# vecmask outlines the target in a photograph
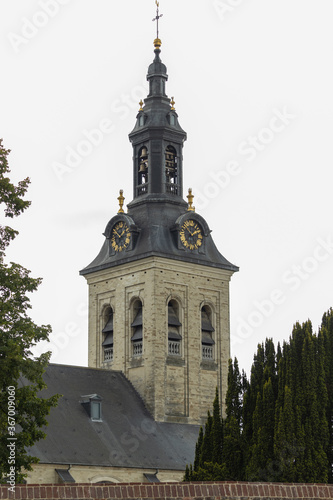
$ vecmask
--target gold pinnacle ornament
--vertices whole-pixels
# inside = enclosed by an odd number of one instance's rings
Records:
[[[194,195],[192,194],[192,190],[193,189],[189,188],[187,197],[188,201],[188,211],[192,211],[195,212],[195,206],[194,208],[193,203]]]
[[[117,199],[119,203],[119,207],[118,214],[120,214],[124,213],[123,207],[125,198],[124,198],[123,194],[123,190],[120,190],[119,194],[121,195],[117,198]]]
[[[140,109],[139,110],[140,112],[143,111],[143,107],[144,101],[143,103],[142,98],[140,102],[139,101]]]
[[[172,107],[171,108],[172,111],[176,111],[175,110],[174,104],[175,106],[174,96],[173,98],[172,96],[171,101],[170,103]]]

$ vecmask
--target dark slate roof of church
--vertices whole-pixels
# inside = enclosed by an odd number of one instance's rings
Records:
[[[184,470],[186,465],[194,460],[195,445],[199,431],[199,426],[186,424],[155,422],[145,407],[142,399],[122,372],[63,365],[49,364],[44,377],[47,387],[42,393],[42,397],[48,397],[57,393],[62,395],[56,408],[52,408],[48,418],[49,424],[45,430],[47,434],[46,439],[39,441],[29,450],[32,455],[38,457],[42,463],[125,467],[130,468],[148,468]],[[96,394],[102,398],[102,422],[92,421],[81,403],[83,396]]]

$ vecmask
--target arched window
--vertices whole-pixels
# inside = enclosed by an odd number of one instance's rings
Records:
[[[131,339],[132,349],[132,353],[133,357],[138,357],[142,356],[143,352],[143,322],[142,305],[141,301],[137,300],[133,305],[133,317],[134,319],[131,325],[132,329],[132,335]]]
[[[110,307],[107,312],[105,321],[105,325],[102,331],[104,337],[102,345],[103,351],[103,356],[104,362],[109,362],[109,363],[113,361],[113,311]]]
[[[210,308],[206,305],[201,308],[201,331],[202,353],[202,360],[214,360],[214,347],[215,343],[213,337],[213,333],[215,330],[212,325],[212,312]]]
[[[138,165],[138,195],[146,194],[148,191],[147,185],[148,181],[148,152],[147,148],[144,146],[139,150]]]
[[[182,325],[179,319],[179,307],[177,301],[171,300],[168,304],[168,354],[175,356],[182,356],[181,341],[182,341],[181,330],[180,330]]]
[[[177,184],[178,182],[178,178],[177,161],[178,163],[177,154],[175,148],[171,146],[167,146],[165,154],[165,161],[166,183],[166,192],[173,194],[178,194],[178,188]]]

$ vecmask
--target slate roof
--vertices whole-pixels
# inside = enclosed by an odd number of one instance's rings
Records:
[[[196,213],[188,212],[181,204],[171,204],[170,199],[161,197],[153,199],[148,195],[132,204],[132,209],[129,204],[128,215],[121,216],[117,215],[111,219],[107,225],[104,233],[106,237],[99,254],[87,267],[80,271],[80,275],[87,275],[94,272],[152,256],[163,257],[168,259],[177,260],[218,268],[226,269],[236,273],[240,269],[228,261],[218,250],[211,236],[211,232],[205,219]],[[114,254],[110,253],[110,245],[111,229],[119,219],[126,221],[131,229],[131,224],[138,229],[138,236],[134,248]],[[205,237],[204,245],[200,250],[186,251],[184,247],[177,245],[177,239],[182,223],[189,218],[194,219],[203,228]]]
[[[199,431],[199,426],[184,424],[155,422],[135,389],[121,372],[64,365],[49,364],[44,377],[47,387],[42,393],[43,398],[57,393],[63,395],[57,407],[52,409],[48,419],[49,425],[45,430],[48,436],[34,445],[29,451],[40,459],[40,463],[65,464],[95,466],[109,466],[135,468],[151,468],[171,470],[184,470],[186,465],[194,460],[195,445]],[[97,394],[102,398],[102,422],[92,421],[80,402],[82,395]]]

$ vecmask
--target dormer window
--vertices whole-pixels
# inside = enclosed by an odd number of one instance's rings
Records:
[[[201,336],[202,348],[202,360],[208,360],[213,361],[214,357],[214,347],[215,343],[213,337],[213,333],[215,330],[212,324],[211,317],[212,315],[211,310],[208,306],[204,306],[201,311],[201,332],[202,338]]]
[[[99,395],[95,394],[90,394],[92,395],[88,395],[82,396],[82,400],[81,403],[83,407],[92,421],[101,422],[102,420],[102,410],[101,412],[102,399]]]
[[[113,312],[110,308],[109,312],[105,326],[102,331],[103,336],[104,334],[104,339],[102,344],[103,352],[103,357],[105,362],[112,362],[113,360]]]

